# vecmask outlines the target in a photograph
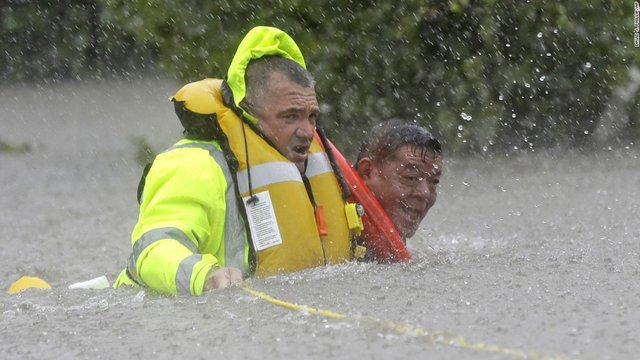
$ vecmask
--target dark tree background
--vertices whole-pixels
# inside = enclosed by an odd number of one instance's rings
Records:
[[[45,81],[110,76],[142,76],[161,71],[186,82],[208,77],[223,77],[241,37],[254,25],[278,26],[298,42],[318,83],[317,89],[323,108],[322,122],[336,142],[349,152],[357,146],[356,140],[374,124],[391,117],[419,121],[442,139],[448,152],[468,153],[601,146],[594,136],[604,114],[616,105],[623,119],[613,122],[604,141],[625,144],[637,142],[640,131],[638,87],[626,102],[610,101],[616,89],[627,85],[640,60],[640,49],[633,47],[633,2],[620,0],[586,2],[574,0],[554,1],[424,0],[390,1],[342,0],[313,1],[289,0],[259,2],[192,0],[68,0],[17,0],[5,2],[0,11],[0,78],[4,81]]]

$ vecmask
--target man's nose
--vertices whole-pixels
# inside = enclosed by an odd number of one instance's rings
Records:
[[[426,200],[430,198],[431,192],[429,185],[429,184],[425,179],[421,179],[423,180],[419,181],[415,188],[413,189],[413,193],[417,196]]]
[[[301,121],[299,128],[298,126],[297,134],[298,136],[308,138],[312,138],[314,134],[316,127],[314,122],[308,119]]]

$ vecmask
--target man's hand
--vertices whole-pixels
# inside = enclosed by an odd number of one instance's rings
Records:
[[[212,268],[207,277],[205,285],[204,290],[208,290],[224,288],[230,285],[235,284],[242,282],[242,274],[240,270],[236,268],[230,267],[226,267],[222,268]]]

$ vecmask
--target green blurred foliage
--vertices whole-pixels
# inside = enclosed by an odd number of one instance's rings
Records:
[[[207,77],[223,77],[239,42],[249,29],[257,25],[277,26],[290,34],[300,45],[310,70],[316,76],[318,94],[323,105],[323,125],[337,144],[351,153],[372,125],[389,118],[415,120],[429,128],[442,140],[448,152],[487,152],[509,149],[537,149],[561,146],[579,147],[592,142],[592,136],[615,88],[628,81],[629,67],[638,65],[640,52],[633,48],[633,3],[627,0],[565,1],[425,0],[386,1],[348,0],[306,1],[298,0],[270,0],[261,2],[189,0],[94,0],[99,10],[99,24],[107,33],[103,51],[130,52],[118,47],[117,38],[133,36],[136,49],[143,49],[166,72],[187,82]],[[637,106],[630,105],[628,125],[637,130]],[[75,46],[89,52],[91,48],[83,45],[85,37],[74,33]]]
[[[135,150],[135,154],[134,157],[137,163],[143,167],[147,164],[153,161],[158,153],[158,151],[154,150],[145,137],[137,136],[131,137],[131,142]]]
[[[154,49],[137,42],[133,34],[125,32],[122,27],[112,22],[113,16],[102,0],[6,0],[0,8],[0,80],[38,82],[72,78],[97,77],[126,74],[142,74],[154,68]]]
[[[14,144],[12,144],[1,139],[0,140],[0,153],[26,153],[31,152],[32,148],[31,147],[28,143]]]

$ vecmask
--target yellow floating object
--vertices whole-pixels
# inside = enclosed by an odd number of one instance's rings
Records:
[[[23,276],[11,285],[7,291],[11,295],[15,294],[21,291],[29,288],[50,289],[51,287],[47,282],[37,277]]]

